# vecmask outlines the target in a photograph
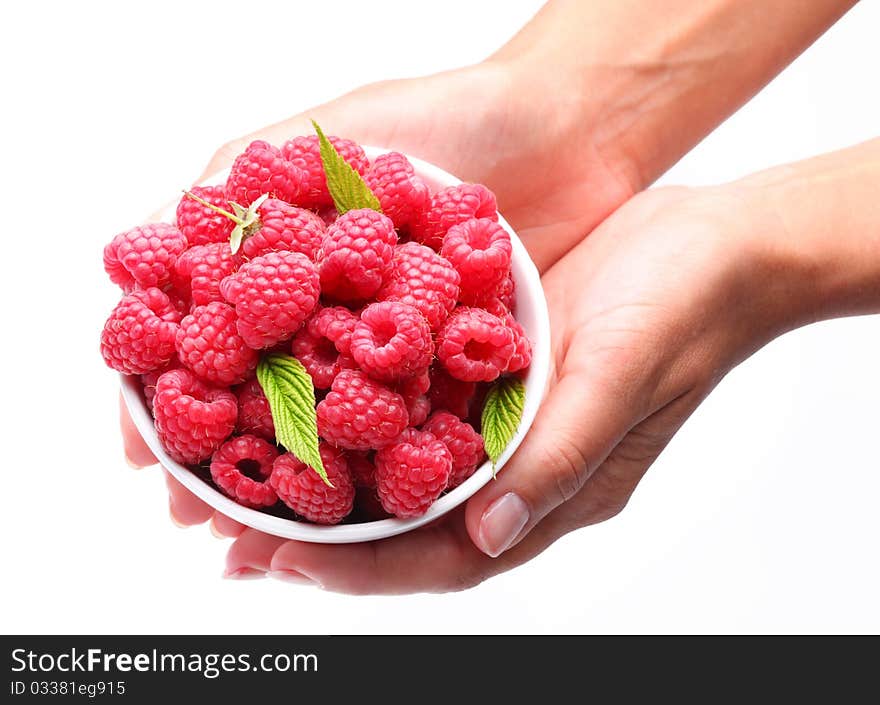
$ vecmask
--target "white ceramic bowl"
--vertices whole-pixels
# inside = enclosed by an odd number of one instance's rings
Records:
[[[437,500],[423,516],[410,519],[390,519],[354,524],[324,526],[282,518],[245,507],[233,501],[185,467],[170,458],[159,442],[152,417],[146,405],[138,377],[121,375],[122,393],[135,425],[158,460],[176,479],[194,494],[211,506],[242,524],[279,537],[319,543],[350,543],[382,539],[414,529],[437,519],[464,502],[493,478],[490,462],[484,463],[469,479]],[[513,246],[512,273],[516,286],[516,316],[533,343],[533,357],[525,380],[526,394],[523,418],[517,433],[499,459],[498,471],[503,472],[503,466],[520,444],[533,422],[547,385],[550,365],[550,331],[548,310],[538,272],[524,246],[508,223],[500,216],[499,221],[510,234]],[[416,171],[433,190],[461,183],[459,179],[431,164],[409,156]],[[224,170],[204,183],[224,183],[229,171]],[[365,147],[366,154],[372,159],[389,150]],[[164,220],[173,221],[175,211],[171,208],[164,215]]]

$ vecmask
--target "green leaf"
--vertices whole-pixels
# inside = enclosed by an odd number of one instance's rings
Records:
[[[318,124],[312,119],[313,125],[318,136],[320,152],[329,192],[340,215],[350,210],[368,208],[381,212],[381,206],[377,198],[371,191],[360,175],[351,165],[346,162],[327,138]]]
[[[303,366],[296,358],[281,353],[269,353],[262,356],[256,371],[257,378],[268,400],[276,432],[276,440],[301,461],[314,469],[327,485],[332,486],[327,476],[319,451],[314,388],[311,378]]]
[[[493,473],[497,461],[515,434],[521,421],[525,399],[525,386],[521,380],[511,377],[498,379],[487,393],[482,414],[482,432],[486,452],[493,464]]]

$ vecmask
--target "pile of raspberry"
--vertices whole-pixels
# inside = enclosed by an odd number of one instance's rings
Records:
[[[140,378],[160,442],[172,458],[211,479],[218,489],[242,505],[323,524],[419,516],[443,493],[463,483],[486,458],[478,424],[486,389],[501,375],[521,374],[530,364],[531,344],[515,317],[510,236],[498,222],[495,195],[480,184],[461,184],[432,193],[404,155],[392,151],[370,161],[360,146],[348,139],[329,138],[338,153],[362,176],[383,210],[359,209],[338,215],[326,183],[317,136],[297,137],[279,147],[255,140],[236,158],[225,185],[197,186],[178,203],[175,223],[150,223],[119,234],[104,248],[104,268],[123,294],[103,328],[100,348],[108,367]],[[276,442],[272,414],[254,371],[263,352],[281,352],[297,357],[314,381],[321,458],[332,487]],[[265,195],[238,251],[233,253],[229,238],[236,222],[208,205],[237,214]]]

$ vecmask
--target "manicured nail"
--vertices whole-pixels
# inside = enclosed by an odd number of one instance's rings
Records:
[[[141,466],[135,464],[129,457],[125,452],[124,454],[124,458],[126,463],[133,469],[137,470],[141,469]]]
[[[223,578],[235,580],[251,580],[262,579],[266,577],[266,573],[264,571],[247,567],[243,567],[231,572],[227,570],[223,575]]]
[[[491,557],[495,558],[509,548],[529,520],[529,512],[526,504],[516,493],[508,492],[493,502],[485,511],[481,519],[479,530],[479,539],[481,550]]]
[[[316,582],[299,572],[292,570],[272,570],[267,573],[267,577],[286,582],[301,585],[315,586]]]

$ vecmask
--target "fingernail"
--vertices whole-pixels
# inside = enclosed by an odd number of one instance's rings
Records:
[[[141,466],[136,465],[130,458],[127,454],[128,453],[124,453],[124,458],[126,463],[133,469],[137,470],[141,469]]]
[[[491,557],[495,558],[509,548],[529,520],[529,512],[526,503],[516,493],[508,492],[493,502],[485,511],[481,519],[479,530],[479,539],[481,550]]]
[[[264,571],[247,567],[243,567],[232,571],[226,570],[222,577],[226,579],[239,580],[253,580],[265,578],[266,574]]]
[[[294,584],[316,586],[315,582],[303,574],[293,570],[271,570],[266,575],[271,578],[281,581]]]

